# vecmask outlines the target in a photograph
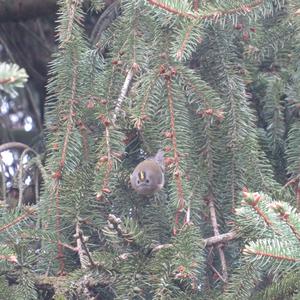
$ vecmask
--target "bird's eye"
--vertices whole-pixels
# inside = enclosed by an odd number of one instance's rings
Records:
[[[137,180],[137,184],[140,184],[140,182],[141,181]]]
[[[149,179],[146,179],[146,183],[149,183],[150,182]]]

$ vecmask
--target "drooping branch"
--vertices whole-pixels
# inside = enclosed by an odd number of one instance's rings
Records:
[[[78,79],[78,58],[75,52],[72,56],[74,63],[72,67],[72,77],[70,78],[71,86],[71,90],[70,97],[67,102],[68,109],[63,116],[64,121],[65,131],[63,138],[61,141],[62,147],[58,165],[52,176],[54,182],[53,187],[53,191],[55,202],[55,225],[57,240],[61,242],[61,233],[62,215],[61,200],[62,182],[65,165],[67,164],[67,156],[76,124],[76,107],[78,103],[77,95]],[[70,42],[71,30],[72,24],[74,24],[76,16],[75,12],[83,4],[78,0],[68,3],[67,8],[68,22],[67,24],[66,35],[62,35],[62,31],[58,32],[62,39],[59,46],[59,50],[63,48],[63,46]],[[57,245],[57,258],[59,261],[59,274],[62,275],[65,273],[64,268],[65,267],[63,246],[58,242]]]
[[[178,207],[175,218],[175,226],[178,226],[179,220],[179,216],[182,212],[184,209],[186,203],[185,202],[183,187],[182,178],[179,165],[180,163],[179,154],[177,148],[177,141],[175,123],[174,101],[172,91],[171,80],[167,74],[166,77],[168,100],[168,105],[170,117],[170,130],[169,137],[171,138],[174,156],[174,162],[175,168],[173,173],[174,175],[176,184],[178,200]],[[176,227],[173,228],[174,232],[172,233],[176,234]],[[189,222],[189,220],[185,221]]]

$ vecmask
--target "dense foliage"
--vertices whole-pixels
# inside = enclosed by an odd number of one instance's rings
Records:
[[[4,299],[146,299],[299,299],[300,221],[297,209],[300,205],[299,177],[300,163],[300,63],[299,31],[300,7],[298,1],[260,0],[220,1],[130,0],[118,1],[110,5],[119,11],[113,22],[90,41],[85,34],[85,14],[80,0],[59,0],[57,35],[58,51],[54,54],[49,73],[45,127],[46,149],[43,167],[37,155],[31,162],[39,168],[43,182],[39,201],[33,206],[18,205],[15,209],[2,208],[0,221],[1,247],[0,295]],[[155,154],[159,148],[165,151],[166,181],[164,189],[151,197],[143,197],[135,193],[129,185],[129,176],[136,164],[144,158]],[[104,2],[93,0],[92,10],[102,9]]]

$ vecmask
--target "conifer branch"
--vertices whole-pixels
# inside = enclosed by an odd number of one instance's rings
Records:
[[[243,251],[244,254],[253,254],[259,256],[265,257],[269,257],[278,260],[283,260],[292,262],[296,262],[299,263],[300,261],[300,259],[294,258],[289,256],[279,255],[275,255],[271,253],[267,253],[262,251],[259,251],[252,249],[248,246],[246,246],[246,247]]]
[[[152,92],[153,88],[155,85],[157,79],[156,75],[155,77],[148,86],[147,89],[144,94],[142,104],[141,103],[140,115],[137,119],[134,124],[134,127],[138,129],[139,130],[141,130],[144,122],[145,120],[149,119],[149,116],[145,113],[147,104],[148,104],[150,95]]]
[[[56,234],[58,242],[57,243],[57,258],[59,261],[59,266],[60,264],[59,271],[59,275],[63,275],[64,273],[64,262],[63,247],[61,243],[59,242],[61,239],[60,233],[61,229],[61,218],[60,199],[60,192],[59,183],[58,179],[55,179],[55,184],[54,188],[55,192],[56,215],[56,222],[55,220],[56,227]]]
[[[26,210],[23,214],[16,218],[12,221],[11,222],[4,225],[0,227],[0,233],[17,224],[21,222],[27,218],[31,215],[35,214],[36,212],[36,210],[35,209],[30,207],[31,208],[26,208]]]
[[[73,25],[75,21],[75,15],[77,8],[81,6],[82,4],[82,0],[75,0],[71,1],[67,1],[66,3],[67,5],[67,9],[68,21],[66,31],[66,36],[65,36],[63,41],[62,42],[59,46],[60,49],[64,48],[65,44],[69,42],[72,35]]]
[[[244,4],[238,7],[226,10],[216,10],[215,12],[205,15],[200,15],[196,13],[191,13],[178,10],[168,5],[156,0],[147,0],[149,4],[160,8],[172,14],[191,19],[198,19],[211,20],[209,19],[216,20],[220,18],[220,17],[238,14],[245,14],[249,13],[254,9],[259,6],[263,3],[263,0],[256,0],[251,3],[246,5]]]
[[[246,203],[252,207],[255,211],[264,221],[268,226],[272,227],[273,225],[273,223],[271,221],[257,205],[261,199],[261,196],[257,193],[248,193],[247,191],[243,191],[243,197]]]
[[[65,117],[67,121],[66,130],[64,137],[63,145],[61,153],[61,156],[58,169],[56,171],[53,176],[53,178],[55,181],[54,188],[56,211],[56,228],[57,240],[59,241],[61,240],[60,236],[61,228],[61,219],[60,196],[60,187],[61,189],[60,183],[62,176],[62,171],[64,167],[65,163],[71,136],[73,131],[75,122],[74,117],[76,116],[75,107],[77,102],[76,97],[76,92],[78,72],[77,71],[78,65],[75,59],[75,65],[73,66],[72,75],[71,98],[69,102],[69,112]],[[58,253],[57,257],[59,260],[60,267],[59,270],[59,274],[64,275],[64,262],[63,247],[58,241],[57,245],[57,249]],[[61,45],[66,41],[65,39]]]
[[[188,42],[191,34],[192,29],[194,28],[195,24],[192,23],[187,29],[185,35],[185,36],[179,49],[176,53],[176,57],[180,62],[182,58]]]
[[[212,193],[207,197],[209,209],[210,212],[211,222],[213,228],[214,234],[214,236],[220,236],[219,230],[218,228],[219,226],[217,220],[216,211],[214,205],[214,199]],[[217,247],[219,253],[222,269],[222,278],[224,282],[227,282],[228,281],[228,277],[227,266],[225,255],[223,249],[223,245],[219,244]]]
[[[77,124],[79,127],[79,129],[81,136],[83,147],[83,159],[86,161],[88,161],[89,157],[89,152],[88,135],[87,128],[81,120],[77,122]]]
[[[176,131],[175,126],[175,119],[174,108],[172,91],[171,84],[171,80],[167,74],[166,76],[167,88],[167,92],[168,104],[170,116],[170,137],[172,141],[173,150],[174,156],[174,160],[175,168],[173,172],[175,179],[177,189],[177,193],[178,199],[179,200],[178,207],[175,218],[175,226],[178,226],[179,220],[179,216],[183,210],[185,205],[184,193],[183,190],[181,174],[179,166],[179,157],[177,147]],[[176,233],[176,229],[174,227],[174,233]]]
[[[279,214],[280,219],[288,225],[295,236],[300,242],[300,234],[299,230],[298,232],[296,227],[290,220],[290,213],[286,211],[281,203],[277,202],[273,203],[271,207],[272,207],[275,212]]]
[[[113,114],[110,119],[108,116],[110,112],[106,105],[106,115],[102,113],[98,116],[98,118],[105,128],[104,135],[104,139],[106,155],[102,155],[98,160],[97,168],[100,168],[103,164],[104,172],[100,179],[100,188],[97,192],[96,197],[97,200],[102,200],[104,195],[111,192],[109,184],[110,184],[110,177],[112,172],[113,166],[113,158],[114,154],[112,150],[112,142],[111,140],[114,133],[113,130],[116,128],[112,128],[112,124],[114,126],[121,108],[124,100],[127,94],[132,80],[135,72],[138,68],[137,64],[133,63],[127,74],[124,82],[114,110]],[[110,80],[108,87],[107,95],[107,99],[108,99],[113,89],[114,80]],[[113,73],[117,64],[113,63]],[[106,100],[103,104],[107,104]]]
[[[192,14],[193,13],[188,13],[181,11],[176,10],[176,9],[171,7],[166,4],[159,2],[161,1],[153,0],[147,0],[150,5],[156,6],[173,14],[189,18],[197,18],[196,15]]]
[[[76,96],[77,76],[78,76],[77,71],[78,65],[76,64],[73,68],[72,89],[71,99],[69,105],[69,111],[67,117],[66,115],[67,121],[66,132],[64,137],[64,141],[62,151],[60,163],[59,165],[59,169],[62,170],[64,166],[67,154],[67,150],[69,145],[69,141],[73,130],[75,122],[74,117],[76,115],[75,108],[75,104],[77,103]]]
[[[135,240],[133,235],[129,232],[122,226],[122,220],[114,215],[113,214],[109,214],[108,219],[109,223],[113,226],[113,228],[124,241],[128,243],[133,247],[140,249],[141,247],[141,246],[137,244]]]

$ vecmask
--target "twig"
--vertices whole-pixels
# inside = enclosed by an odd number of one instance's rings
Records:
[[[119,112],[121,108],[123,102],[128,91],[129,87],[130,84],[134,75],[135,71],[137,68],[134,63],[133,65],[128,72],[121,90],[121,92],[118,98],[117,102],[112,119],[112,123],[115,124],[116,119]]]
[[[10,149],[15,148],[25,149],[30,148],[28,145],[18,142],[10,142],[0,145],[0,152],[2,152]]]
[[[152,249],[151,253],[154,253],[159,251],[163,249],[165,249],[172,248],[173,246],[173,244],[163,244],[161,245],[156,246]]]
[[[205,247],[208,247],[216,245],[220,243],[224,243],[237,238],[238,237],[238,233],[234,231],[230,231],[230,232],[216,236],[210,237],[203,240],[204,242]],[[173,244],[160,244],[162,245],[155,246],[151,251],[151,253],[155,253],[163,249],[173,248]]]
[[[213,196],[211,193],[208,198],[208,202],[210,213],[211,221],[214,233],[214,236],[218,237],[220,234],[219,232],[217,220],[215,207],[214,205]],[[223,248],[222,244],[218,244],[217,247],[219,253],[222,269],[222,273],[223,273],[222,277],[224,280],[224,282],[227,282],[228,278],[227,266],[224,252],[222,246]]]
[[[209,264],[209,265],[212,269],[225,284],[226,282],[223,277],[216,269],[212,264]]]
[[[219,234],[221,235],[211,237],[206,239],[204,239],[205,245],[206,247],[215,245],[219,243],[223,243],[237,238],[238,236],[237,232],[233,231],[230,231],[230,232],[223,234]]]
[[[91,268],[92,267],[95,267],[95,264],[93,260],[85,243],[84,237],[80,228],[80,225],[78,220],[76,223],[76,233],[75,235],[77,242],[78,253],[82,269],[88,269],[89,266],[85,258],[87,257],[90,263]]]

